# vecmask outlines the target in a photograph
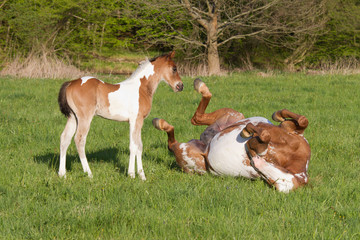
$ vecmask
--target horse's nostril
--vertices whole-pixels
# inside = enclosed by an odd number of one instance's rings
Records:
[[[179,83],[176,85],[176,89],[179,91],[182,91],[183,89],[183,83]]]

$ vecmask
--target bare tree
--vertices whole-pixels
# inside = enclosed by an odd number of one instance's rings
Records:
[[[166,17],[170,12],[174,12],[178,9],[182,9],[185,14],[184,18],[191,24],[194,30],[191,34],[182,32],[176,25],[169,21],[166,21],[168,25],[175,33],[173,36],[183,44],[202,48],[206,56],[208,67],[208,71],[210,75],[216,75],[220,73],[220,65],[219,48],[230,41],[249,38],[255,38],[266,44],[280,46],[284,47],[294,53],[287,58],[285,63],[289,65],[293,65],[303,60],[306,53],[311,47],[320,31],[323,27],[325,22],[324,13],[325,13],[324,0],[177,0],[167,0],[165,1],[157,1],[157,5],[152,1],[151,6],[157,8],[161,7],[165,10]]]

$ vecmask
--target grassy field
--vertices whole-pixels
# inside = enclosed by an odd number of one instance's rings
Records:
[[[143,161],[147,182],[142,182],[139,178],[131,179],[126,174],[129,152],[128,124],[94,118],[87,141],[86,150],[93,176],[91,180],[84,174],[73,142],[68,150],[67,179],[60,179],[57,175],[59,152],[59,139],[66,121],[58,109],[57,94],[63,80],[37,80],[6,78],[0,78],[0,239],[360,239],[360,96],[360,75],[344,76],[337,75],[311,76],[299,74],[280,74],[265,78],[250,73],[228,76],[203,78],[214,95],[207,111],[223,107],[231,107],[243,113],[246,117],[259,116],[270,118],[274,111],[284,108],[306,116],[310,123],[305,135],[311,145],[312,157],[309,168],[310,184],[289,194],[279,193],[260,180],[253,181],[223,177],[188,175],[176,168],[174,156],[167,150],[166,134],[153,128],[151,122],[154,117],[164,118],[176,127],[177,140],[184,142],[199,137],[204,128],[192,126],[189,121],[201,97],[192,89],[192,79],[184,77],[185,90],[180,93],[173,93],[164,83],[160,84],[154,99],[152,112],[146,120],[142,133],[144,146]],[[102,79],[111,82],[117,82],[122,79]]]

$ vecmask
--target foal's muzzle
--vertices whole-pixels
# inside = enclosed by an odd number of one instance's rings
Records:
[[[176,90],[178,91],[182,91],[183,89],[183,84],[184,83],[180,82],[176,85]]]

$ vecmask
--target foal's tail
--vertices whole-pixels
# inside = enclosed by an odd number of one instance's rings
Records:
[[[64,83],[63,84],[60,89],[58,97],[58,102],[60,109],[61,112],[68,118],[72,112],[72,110],[68,104],[66,96],[66,90],[70,83],[70,81]]]

